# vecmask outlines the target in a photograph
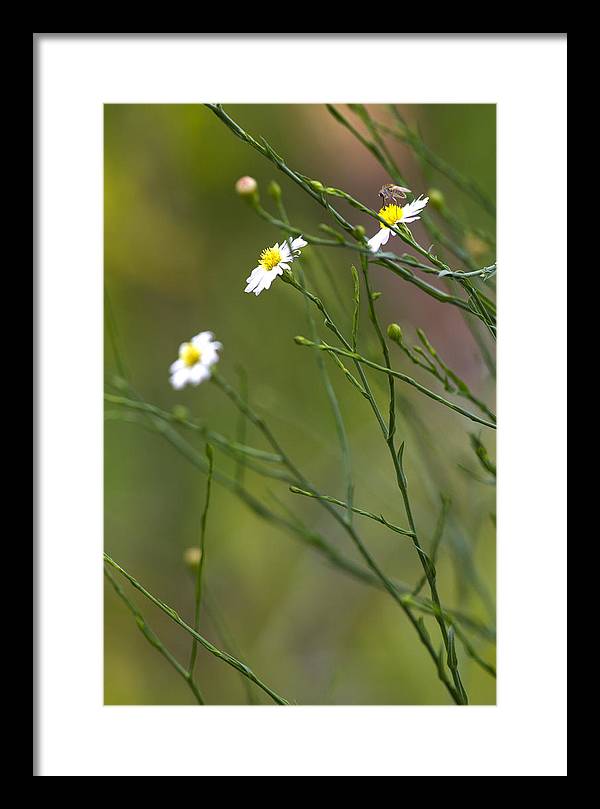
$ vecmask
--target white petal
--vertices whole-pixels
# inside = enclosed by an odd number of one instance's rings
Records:
[[[259,275],[262,268],[256,268],[246,279],[247,284],[253,280]]]
[[[201,363],[198,363],[190,369],[189,380],[192,384],[197,385],[208,378],[210,374],[209,370]]]
[[[209,341],[213,339],[214,335],[212,331],[203,331],[196,335],[193,339],[196,339],[204,341]]]
[[[278,268],[281,268],[281,270],[289,270],[290,268],[289,264],[281,262],[280,262],[278,266]]]
[[[169,369],[172,374],[184,367],[185,367],[185,363],[180,359],[178,359],[178,360],[171,364],[170,369]]]
[[[265,279],[263,283],[263,288],[265,289],[269,289],[271,285],[277,276],[281,274],[281,271],[272,271]]]
[[[189,380],[189,370],[186,366],[173,374],[170,380],[172,387],[178,390],[182,388],[186,385]]]
[[[193,346],[200,350],[205,346],[210,343],[213,337],[213,333],[208,331],[200,333],[192,338],[191,342]]]
[[[299,250],[307,245],[308,243],[300,236],[293,240],[291,245],[293,251],[298,250]]]
[[[246,292],[250,292],[254,291],[261,281],[266,271],[261,267],[259,272],[254,271],[252,275],[247,279],[248,283],[244,291]]]
[[[208,367],[218,362],[219,358],[217,351],[214,347],[215,343],[207,345],[201,355],[200,363]]]
[[[256,296],[258,296],[266,287],[265,288],[266,278],[266,272],[260,279],[260,280],[253,291]]]
[[[420,218],[418,215],[426,206],[429,200],[429,197],[425,197],[419,196],[419,198],[402,207],[402,217],[401,222],[406,224],[414,221]]]
[[[380,249],[382,245],[387,243],[392,232],[389,228],[381,228],[368,242],[369,247],[372,252],[376,252]]]

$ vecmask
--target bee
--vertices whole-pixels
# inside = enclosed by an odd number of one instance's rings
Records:
[[[407,192],[411,191],[410,189],[390,183],[382,186],[378,194],[382,199],[383,207],[391,203],[397,204],[398,200],[405,199]]]

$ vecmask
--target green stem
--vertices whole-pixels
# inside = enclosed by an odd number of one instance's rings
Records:
[[[354,486],[352,476],[352,466],[349,442],[340,406],[324,362],[318,358],[317,365],[321,378],[333,415],[341,453],[343,470],[348,503],[348,515],[351,519]],[[307,299],[306,302],[306,314],[310,329],[314,339],[319,339],[317,328]],[[281,192],[277,197],[280,214],[284,222],[289,225],[289,220],[282,201]],[[301,287],[306,290],[306,284],[303,270],[300,268],[299,275]],[[302,267],[301,259],[298,259],[298,264]]]
[[[334,567],[361,582],[378,588],[382,587],[381,582],[368,571],[344,556],[320,534],[304,526],[298,519],[291,521],[267,508],[264,503],[253,496],[233,479],[215,469],[214,480],[236,496],[257,516],[289,532],[322,556]],[[149,416],[148,425],[173,446],[182,456],[203,473],[207,473],[207,465],[204,457],[172,427],[171,419],[157,416]],[[495,637],[494,628],[483,624],[472,616],[458,610],[446,611],[445,614],[451,619],[461,622],[486,640],[493,641]],[[433,606],[425,599],[411,599],[410,606],[427,614],[433,614]],[[404,598],[409,598],[413,588],[405,582],[394,580],[394,585],[398,593]]]
[[[464,704],[464,698],[462,694],[448,679],[444,670],[440,665],[438,657],[421,619],[416,619],[412,613],[411,609],[399,595],[394,584],[381,569],[348,519],[340,514],[325,500],[318,500],[323,506],[348,534],[369,568],[380,581],[384,588],[403,611],[419,635],[420,639],[435,663],[438,675],[452,697],[457,704]],[[276,453],[281,455],[290,472],[299,479],[304,489],[318,495],[319,493],[311,483],[306,479],[287,455],[264,420],[257,414],[242,400],[234,389],[217,373],[213,372],[212,379],[231,401],[244,412],[253,424],[261,431]],[[436,610],[440,608],[436,603]]]
[[[446,519],[450,504],[450,500],[446,497],[442,495],[442,504],[430,550],[430,557],[433,565],[435,565],[441,541],[443,537]],[[419,594],[427,581],[427,577],[424,575],[414,588],[412,595],[415,596]]]
[[[388,223],[374,211],[361,203],[353,197],[340,189],[325,186],[291,169],[285,162],[264,139],[260,143],[247,133],[225,112],[220,104],[205,104],[239,139],[250,145],[266,158],[272,162],[285,174],[331,214],[338,224],[358,242],[361,247],[365,247],[365,236],[357,233],[357,229],[330,203],[327,197],[332,196],[343,198],[352,206],[388,227]],[[401,268],[394,269],[388,262],[379,260],[385,266],[391,269],[438,300],[454,304],[479,317],[481,316],[469,306],[467,302],[446,294],[427,284],[410,273],[402,273]],[[451,268],[416,242],[409,229],[404,226],[389,228],[400,238],[441,270],[451,272]]]
[[[185,669],[168,649],[163,644],[147,623],[142,614],[131,600],[127,596],[118,583],[105,567],[104,573],[107,579],[110,583],[119,597],[125,604],[135,618],[138,627],[144,636],[148,641],[167,661],[185,681],[197,700],[198,704],[205,705],[200,689],[195,682],[191,673]]]
[[[263,208],[258,201],[254,200],[252,204],[255,211],[264,219],[274,226],[294,236],[302,235],[305,240],[311,245],[349,249],[369,257],[370,262],[384,267],[408,282],[416,286],[422,291],[439,302],[446,303],[459,308],[465,313],[474,314],[480,319],[465,300],[435,287],[400,265],[404,263],[428,273],[438,275],[441,269],[423,264],[408,254],[398,256],[394,253],[389,251],[374,253],[367,247],[359,241],[353,243],[341,237],[335,240],[328,240],[309,233],[286,223],[282,220],[274,217]],[[380,220],[378,214],[361,205],[361,209]],[[430,254],[423,250],[422,254],[427,256],[431,260]],[[412,241],[407,242],[413,246]],[[394,229],[394,235],[398,235]]]
[[[220,434],[189,419],[164,410],[156,406],[140,400],[136,400],[113,394],[105,393],[104,398],[107,402],[134,410],[140,411],[160,418],[171,423],[180,425],[197,432],[204,438],[221,448],[228,450],[236,457],[242,455],[263,462],[278,464],[282,463],[282,458],[275,454],[235,442],[230,441]]]
[[[194,630],[199,632],[200,613],[202,597],[202,586],[206,552],[206,528],[208,512],[209,507],[214,467],[214,457],[211,445],[206,443],[206,454],[208,466],[205,501],[201,519],[200,542],[200,555],[196,578],[195,595]],[[189,670],[190,674],[193,675],[197,654],[197,640],[193,637],[190,657]]]
[[[413,350],[405,343],[401,333],[390,335],[391,339],[398,345],[409,359],[417,366],[422,368],[432,375],[443,384],[446,390],[470,401],[496,424],[496,415],[484,402],[474,395],[466,383],[442,359],[435,348],[430,342],[422,329],[417,329],[417,334],[425,350],[419,346],[415,346]]]
[[[350,358],[360,363],[401,380],[414,387],[422,393],[437,402],[444,405],[474,422],[481,424],[492,429],[496,429],[496,424],[481,418],[475,414],[462,408],[440,396],[422,385],[410,377],[400,372],[387,368],[369,360],[357,353],[347,350],[334,347],[326,343],[317,344],[301,336],[297,336],[295,340],[297,344],[329,352]]]
[[[276,704],[283,705],[289,705],[287,701],[268,686],[246,665],[231,655],[219,649],[211,643],[180,618],[176,611],[158,599],[142,586],[139,582],[108,555],[104,552],[104,560],[129,581],[133,586],[190,635],[210,653],[241,673],[267,693]]]
[[[407,479],[403,469],[403,458],[404,442],[397,452],[394,441],[395,409],[395,403],[394,376],[392,372],[389,351],[374,306],[368,270],[368,262],[361,258],[365,285],[370,306],[370,314],[373,325],[380,343],[388,376],[390,395],[390,423],[386,440],[395,470],[397,483],[402,497],[406,515],[412,535],[412,540],[429,585],[432,600],[437,609],[436,620],[440,628],[444,645],[448,654],[448,664],[453,680],[458,704],[468,704],[467,695],[462,683],[458,669],[458,662],[451,657],[451,647],[445,620],[443,616],[443,610],[436,586],[436,572],[434,563],[424,551],[420,543],[409,497]]]
[[[472,179],[466,177],[432,151],[418,135],[410,130],[395,105],[388,105],[400,126],[397,132],[390,129],[390,133],[398,138],[401,142],[406,143],[434,168],[447,177],[457,187],[470,196],[483,207],[490,216],[496,217],[496,206]]]
[[[414,532],[402,528],[390,522],[382,515],[378,515],[374,513],[354,506],[350,506],[352,512],[369,518],[385,526],[395,532],[405,536],[412,537]],[[328,502],[342,507],[348,511],[349,504],[338,499],[327,495],[317,494],[307,491],[295,486],[289,486],[292,493],[301,495]]]

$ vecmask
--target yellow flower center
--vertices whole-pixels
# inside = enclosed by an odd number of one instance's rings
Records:
[[[196,364],[200,360],[201,352],[191,343],[186,343],[181,347],[179,356],[186,366],[190,367]]]
[[[396,224],[402,219],[403,215],[402,207],[394,204],[390,204],[380,209],[378,213],[380,217],[384,219],[389,226],[392,226]],[[380,228],[384,228],[387,226],[380,222]]]
[[[270,271],[282,261],[282,256],[280,251],[277,247],[273,246],[262,251],[259,262],[264,269]]]

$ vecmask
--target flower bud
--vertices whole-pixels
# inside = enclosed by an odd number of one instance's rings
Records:
[[[269,184],[267,192],[273,199],[277,200],[281,199],[282,192],[280,186],[277,182],[273,180]]]
[[[319,181],[315,180],[310,180],[309,184],[313,189],[314,190],[318,192],[323,192],[325,189],[324,185]]]
[[[295,343],[299,345],[309,346],[311,343],[308,339],[302,336],[295,336],[294,339]]]
[[[445,198],[442,192],[439,189],[433,188],[426,193],[432,206],[433,207],[438,210],[443,210],[445,207]]]
[[[185,421],[189,418],[190,412],[189,414],[189,410],[186,406],[180,405],[175,405],[172,410],[172,414],[175,419],[179,421]]]
[[[356,238],[360,240],[364,240],[366,231],[365,230],[364,226],[360,225],[357,225],[353,230],[353,234]]]
[[[247,176],[243,176],[236,182],[235,187],[236,192],[239,196],[249,198],[257,196],[257,192],[258,186],[256,181],[253,177]]]
[[[184,551],[183,558],[186,565],[191,571],[195,572],[198,568],[200,563],[201,555],[201,551],[199,547],[189,547]]]
[[[387,332],[388,336],[391,340],[399,345],[403,344],[402,343],[403,337],[403,333],[401,328],[397,323],[393,323],[388,326]]]

